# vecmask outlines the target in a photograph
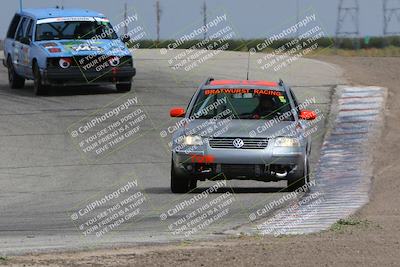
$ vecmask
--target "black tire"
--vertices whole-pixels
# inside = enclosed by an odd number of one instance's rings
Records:
[[[197,188],[197,179],[193,179],[195,178],[189,180],[189,190],[191,191]]]
[[[174,168],[174,164],[175,163],[171,162],[171,185],[170,185],[172,193],[185,193],[189,192],[190,188],[190,179],[189,179],[186,177],[178,176],[175,172]]]
[[[128,83],[130,84],[116,84],[116,88],[118,92],[127,92],[131,90],[132,83]]]
[[[36,62],[35,62],[33,66],[34,85],[34,91],[35,95],[44,95],[48,92],[48,88],[47,87],[43,85],[42,79],[39,68]]]
[[[17,74],[15,71],[11,58],[12,57],[8,57],[7,61],[8,73],[9,84],[10,88],[15,89],[19,89],[24,87],[25,83],[25,79]]]
[[[288,181],[288,184],[287,191],[292,192],[300,188],[309,182],[309,171],[310,171],[308,159],[305,164],[305,166],[304,175],[301,177],[295,180]]]

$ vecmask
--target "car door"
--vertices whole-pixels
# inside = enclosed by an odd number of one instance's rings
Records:
[[[21,19],[21,17],[19,14],[15,14],[10,24],[4,44],[5,50],[4,48],[4,52],[5,60],[7,60],[9,55],[11,56],[12,62],[15,62],[15,59],[13,58],[15,43],[15,37],[17,29]]]
[[[25,77],[32,77],[31,56],[31,47],[33,38],[34,20],[30,18],[28,18],[27,26],[23,37],[20,41],[21,45],[20,58],[20,65],[23,70]]]
[[[24,49],[23,45],[21,41],[24,36],[26,28],[28,22],[28,18],[24,17],[23,17],[19,24],[13,45],[13,53],[14,67],[16,71],[19,75],[24,76],[23,59],[23,49]]]

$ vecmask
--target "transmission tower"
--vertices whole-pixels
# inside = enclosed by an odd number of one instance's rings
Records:
[[[64,3],[63,2],[65,1],[61,0],[59,5],[56,5],[56,8],[59,9],[64,9]]]
[[[159,43],[160,37],[160,22],[162,10],[161,9],[159,0],[157,0],[156,3],[156,11],[157,27],[157,43]]]
[[[207,8],[206,1],[204,1],[203,4],[202,8],[202,12],[201,12],[203,16],[203,23],[204,27],[206,26],[207,22]],[[205,40],[207,37],[207,31],[204,31],[204,35],[203,39]]]
[[[385,36],[392,35],[396,35],[400,34],[400,0],[388,1],[390,0],[383,0],[383,7],[384,21],[383,32]],[[395,20],[397,20],[391,24],[389,23],[395,19]]]
[[[358,0],[339,0],[338,13],[336,32],[336,37],[353,36],[359,36],[359,5]],[[346,25],[348,21],[351,25]]]

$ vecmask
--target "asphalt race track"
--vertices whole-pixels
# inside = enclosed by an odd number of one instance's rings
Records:
[[[179,203],[201,193],[215,182],[200,182],[195,192],[187,195],[174,195],[169,190],[170,154],[168,146],[172,135],[161,137],[160,133],[178,121],[169,118],[169,109],[174,106],[186,106],[195,89],[207,77],[235,79],[246,79],[247,53],[235,52],[223,52],[189,71],[172,69],[168,61],[177,50],[163,56],[158,50],[137,50],[135,64],[138,72],[131,92],[126,94],[116,93],[113,87],[53,88],[48,96],[34,97],[31,81],[22,90],[15,90],[8,88],[7,71],[4,67],[0,68],[0,231],[0,252],[16,253],[45,248],[68,248],[87,247],[128,242],[159,242],[176,239],[209,237],[248,223],[248,217],[251,212],[282,196],[286,183],[268,183],[252,181],[229,181],[215,193],[210,194],[209,198],[214,199],[228,192],[234,199],[225,217],[192,235],[172,234],[168,226],[180,218],[173,216],[161,221],[160,216]],[[131,142],[101,158],[85,158],[74,143],[69,131],[71,126],[101,110],[111,109],[117,102],[136,97],[138,106],[147,114],[139,133]],[[341,70],[332,65],[312,59],[300,59],[278,72],[261,70],[256,59],[262,55],[251,56],[250,79],[262,79],[276,81],[281,78],[292,87],[301,101],[314,96],[317,101],[309,109],[320,109],[325,116],[319,123],[317,132],[313,134],[312,167],[317,162],[321,143],[325,132],[332,90],[335,86],[345,83]],[[138,190],[146,197],[136,218],[117,226],[111,231],[100,236],[82,234],[87,228],[78,229],[85,222],[70,217],[93,201],[113,192],[133,180],[137,181]],[[183,210],[180,216],[190,213],[203,204],[201,200]],[[113,206],[111,201],[106,206]]]

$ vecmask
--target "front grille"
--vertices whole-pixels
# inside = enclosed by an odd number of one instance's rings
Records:
[[[236,173],[241,174],[239,173],[249,174],[253,174],[255,171],[255,166],[257,165],[245,164],[221,164],[221,172],[226,173]]]
[[[250,178],[261,177],[265,175],[265,170],[264,172],[265,165],[240,164],[221,164],[221,171],[226,177],[230,178],[234,178],[245,177]]]
[[[239,138],[242,139],[244,144],[241,148],[236,148],[233,144],[234,140],[238,138],[234,137],[217,137],[215,138],[209,139],[209,144],[212,148],[231,149],[263,149],[267,147],[268,143],[268,139],[266,138],[253,138],[247,137]]]

